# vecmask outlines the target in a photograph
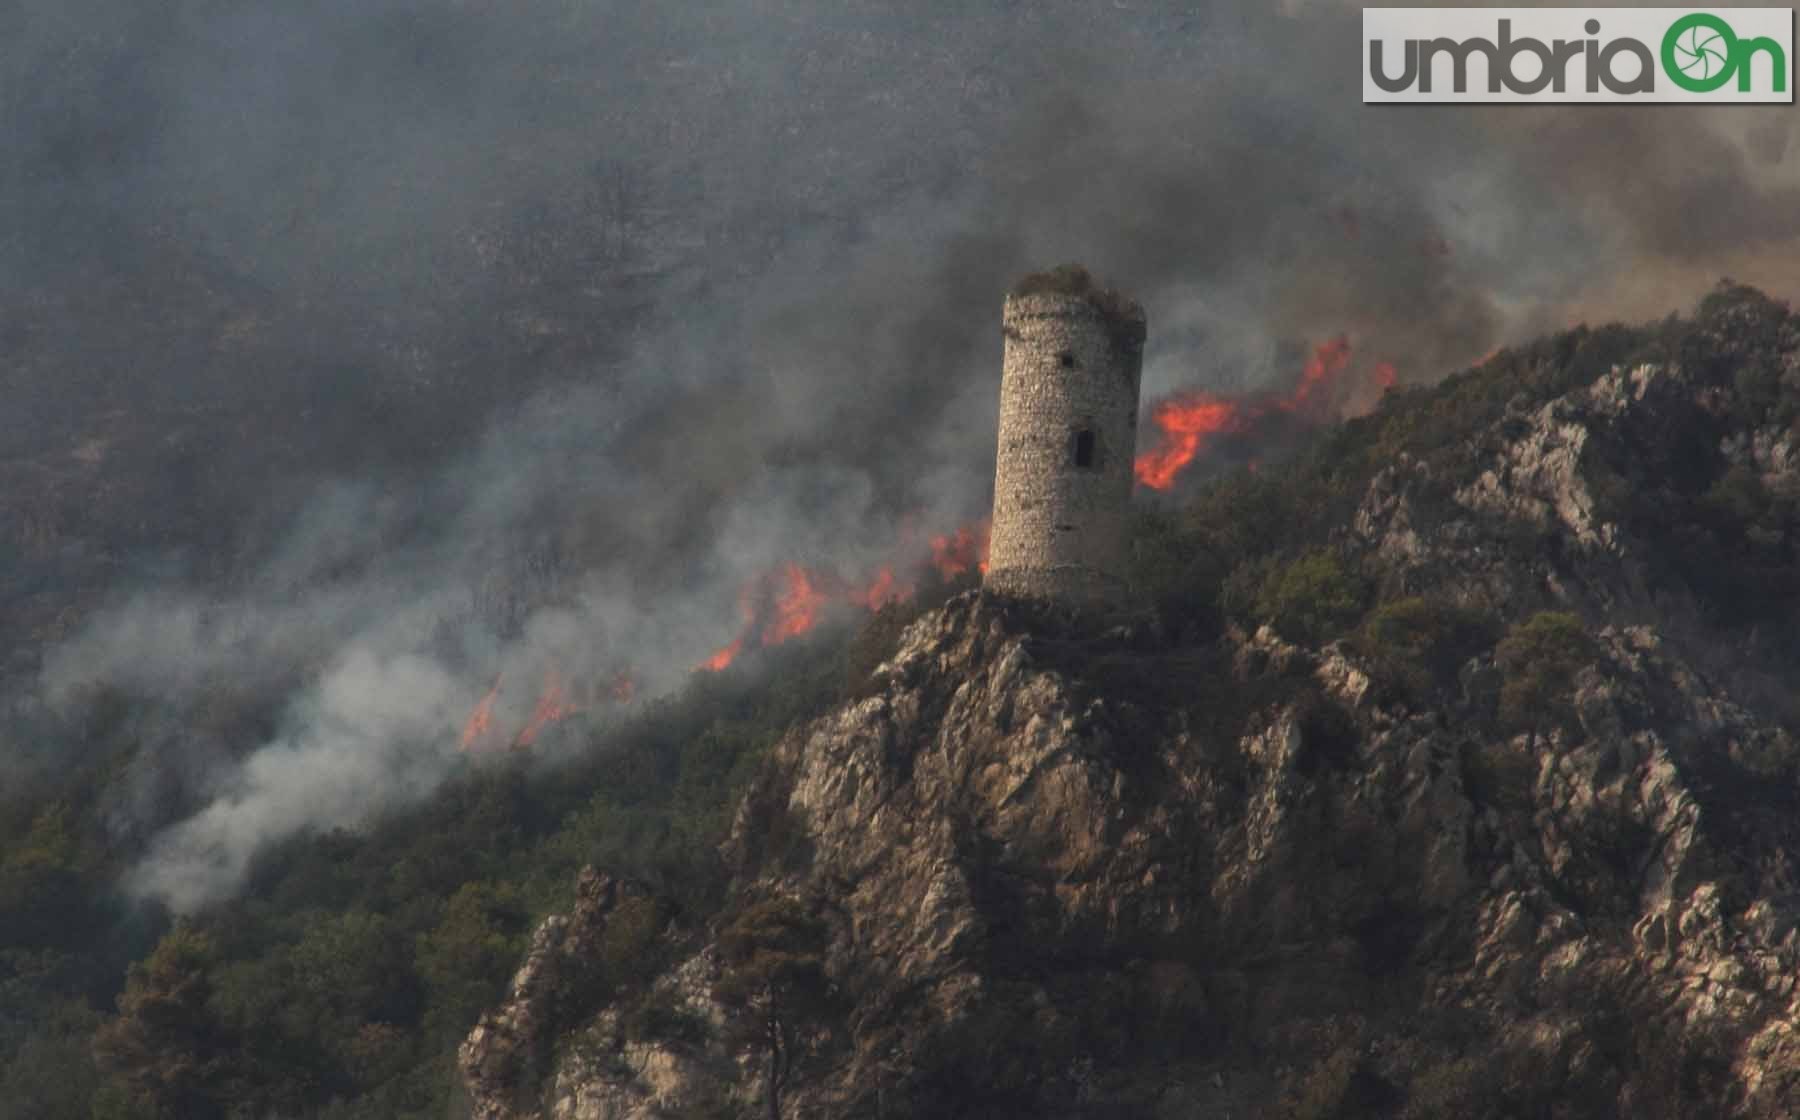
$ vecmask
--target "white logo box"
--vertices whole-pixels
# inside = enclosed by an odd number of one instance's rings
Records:
[[[1365,103],[1706,103],[1719,105],[1794,102],[1793,8],[1481,8],[1364,8],[1361,59],[1363,98]],[[1561,92],[1550,85],[1537,92],[1490,88],[1489,55],[1479,49],[1466,50],[1466,89],[1453,89],[1455,63],[1450,51],[1414,49],[1431,57],[1432,89],[1422,90],[1418,66],[1409,87],[1397,91],[1381,88],[1372,66],[1372,43],[1383,45],[1382,71],[1389,80],[1402,77],[1408,40],[1449,40],[1461,45],[1478,38],[1500,46],[1502,20],[1508,23],[1511,43],[1534,39],[1553,51],[1558,40],[1581,47],[1562,62],[1565,81]],[[1663,62],[1664,39],[1673,25],[1702,14],[1724,22],[1739,42],[1768,38],[1780,48],[1784,70],[1779,93],[1773,88],[1775,64],[1766,50],[1750,54],[1751,90],[1739,91],[1738,60],[1728,57],[1727,40],[1702,23],[1677,38],[1676,60],[1693,79],[1715,78],[1722,66],[1731,66],[1731,76],[1710,93],[1687,90],[1669,77]],[[1614,92],[1603,80],[1595,90],[1589,90],[1590,62],[1628,84],[1639,74],[1637,53],[1613,44],[1626,39],[1637,40],[1651,57],[1653,92]],[[1508,73],[1517,80],[1532,80],[1541,74],[1538,54],[1518,49]],[[1599,21],[1597,33],[1587,31],[1588,21]]]

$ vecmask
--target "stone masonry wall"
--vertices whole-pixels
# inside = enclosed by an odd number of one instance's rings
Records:
[[[1080,295],[1040,292],[1006,299],[1003,317],[1005,337],[995,495],[986,586],[1000,592],[1087,607],[1117,604],[1124,596],[1143,333],[1142,320],[1119,322]],[[1093,432],[1092,466],[1076,466],[1076,433]]]

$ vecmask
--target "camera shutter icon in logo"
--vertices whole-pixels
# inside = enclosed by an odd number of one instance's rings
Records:
[[[1759,54],[1767,55],[1771,89],[1778,94],[1786,92],[1789,66],[1786,50],[1781,43],[1770,37],[1740,37],[1731,25],[1717,15],[1700,11],[1680,18],[1670,26],[1662,41],[1661,60],[1666,76],[1677,86],[1691,93],[1709,93],[1722,88],[1735,74],[1739,92],[1749,93],[1753,86],[1752,61]]]
[[[1664,63],[1671,79],[1681,86],[1694,92],[1709,92],[1723,85],[1735,70],[1734,57],[1737,36],[1723,20],[1709,14],[1697,13],[1684,18],[1671,27],[1664,41]]]

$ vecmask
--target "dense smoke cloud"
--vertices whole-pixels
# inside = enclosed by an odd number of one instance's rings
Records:
[[[1430,380],[1506,341],[1580,317],[1657,315],[1687,302],[1723,272],[1790,291],[1799,211],[1789,110],[1364,108],[1357,93],[1356,9],[1335,4],[893,5],[791,2],[507,7],[392,0],[317,3],[83,0],[8,15],[0,273],[11,307],[0,452],[58,460],[90,447],[102,473],[130,442],[130,417],[192,434],[131,514],[179,528],[130,538],[131,565],[91,568],[111,603],[47,652],[38,675],[44,704],[66,710],[102,682],[156,704],[176,728],[219,689],[286,695],[267,736],[196,754],[191,735],[150,734],[133,766],[148,776],[183,773],[182,820],[153,798],[120,827],[156,828],[132,887],[187,908],[231,892],[262,845],[305,828],[345,825],[422,795],[458,766],[457,727],[496,678],[516,683],[503,715],[516,723],[547,668],[585,680],[629,670],[643,694],[670,688],[737,629],[740,589],[789,560],[861,578],[983,512],[991,479],[1001,292],[1023,270],[1078,259],[1147,303],[1151,325],[1146,392],[1285,384],[1309,344],[1340,334],[1411,381]],[[21,547],[15,582],[90,560]]]

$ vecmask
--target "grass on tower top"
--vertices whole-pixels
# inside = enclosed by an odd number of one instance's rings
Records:
[[[1108,288],[1098,282],[1085,266],[1075,263],[1069,263],[1025,275],[1014,284],[1009,294],[1017,298],[1037,294],[1059,294],[1083,299],[1100,313],[1124,340],[1141,342],[1144,336],[1145,316],[1142,306],[1114,289]]]

